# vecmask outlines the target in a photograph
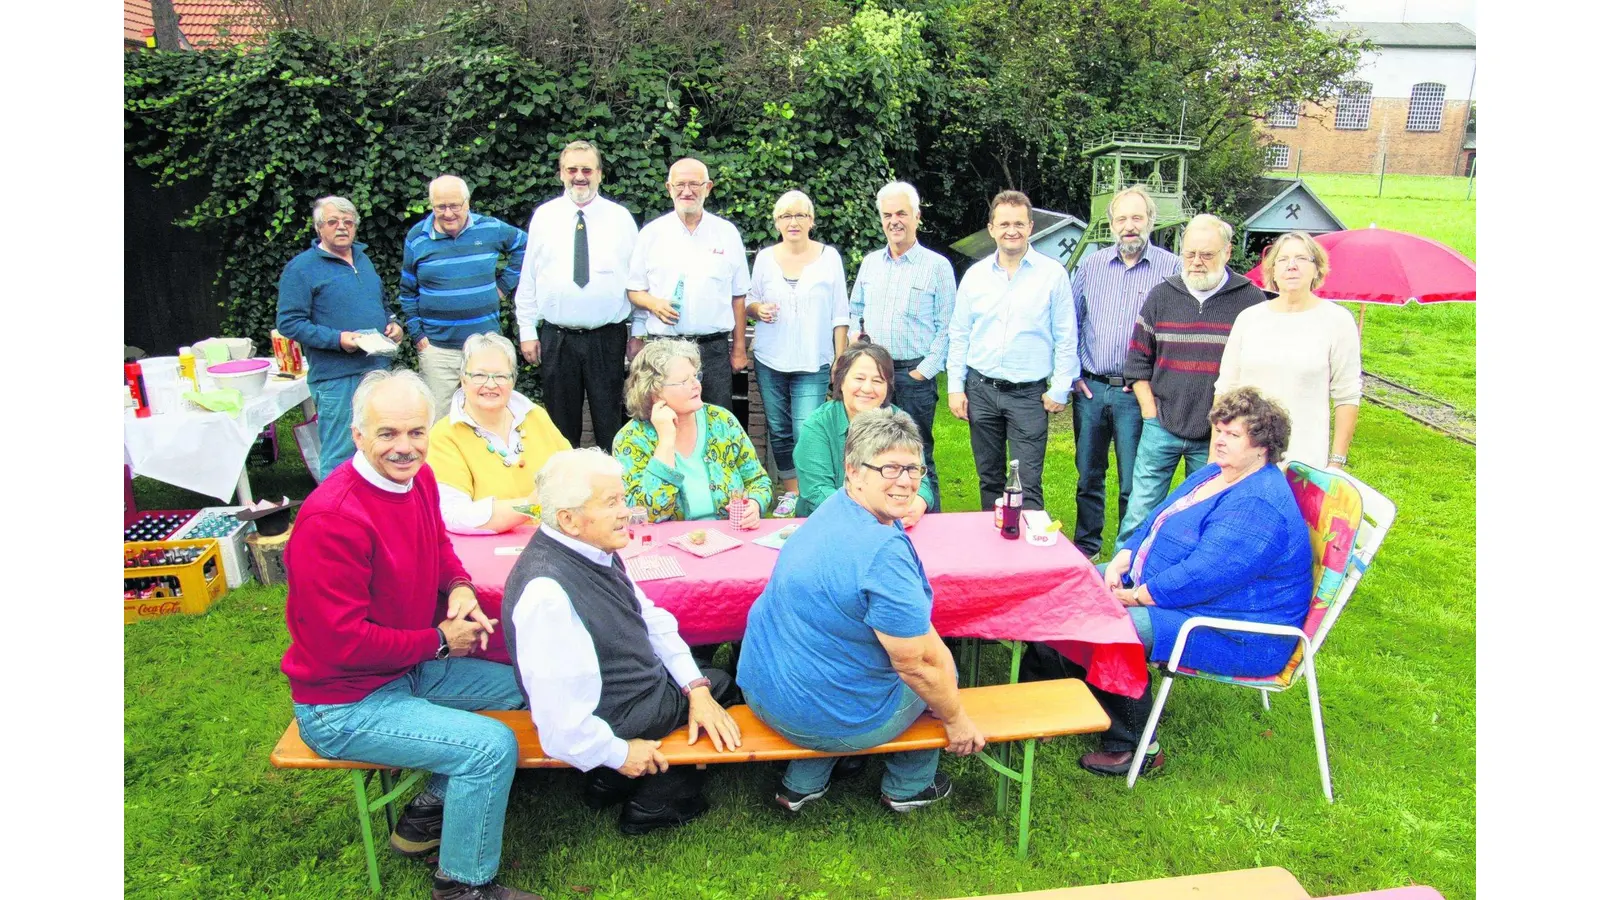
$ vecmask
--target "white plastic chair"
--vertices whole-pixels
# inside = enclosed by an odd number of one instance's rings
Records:
[[[1333,479],[1328,483],[1349,499],[1348,489],[1338,487],[1340,480],[1355,488],[1360,497],[1359,525],[1342,575],[1329,579],[1322,564],[1325,543],[1337,535],[1317,535],[1318,522],[1307,522],[1313,531],[1314,591],[1332,593],[1331,601],[1319,606],[1326,597],[1315,597],[1303,628],[1202,616],[1191,617],[1179,629],[1170,659],[1162,667],[1163,676],[1151,714],[1134,754],[1127,779],[1130,790],[1135,783],[1176,676],[1196,677],[1260,690],[1264,708],[1270,709],[1270,694],[1289,689],[1304,675],[1309,693],[1311,715],[1324,795],[1331,804],[1333,797],[1314,659],[1376,554],[1397,514],[1394,503],[1354,476],[1342,471],[1317,469],[1296,461],[1289,464],[1290,481],[1313,482]],[[1284,670],[1276,676],[1242,678],[1183,668],[1180,663],[1191,631],[1201,628],[1295,637],[1299,646]]]

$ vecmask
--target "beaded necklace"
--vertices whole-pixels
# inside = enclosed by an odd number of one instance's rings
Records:
[[[522,469],[526,465],[521,456],[523,450],[522,437],[518,428],[514,424],[510,430],[511,447],[507,448],[496,447],[491,433],[484,429],[474,424],[474,430],[477,436],[484,440],[487,449],[492,453],[498,455],[503,465],[508,468],[514,466]]]

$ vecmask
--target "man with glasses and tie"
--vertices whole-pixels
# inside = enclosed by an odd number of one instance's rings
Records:
[[[1118,535],[1117,550],[1167,495],[1180,458],[1185,461],[1186,477],[1207,463],[1212,429],[1209,420],[1222,354],[1236,318],[1243,310],[1267,299],[1259,288],[1226,267],[1231,255],[1232,227],[1214,215],[1201,214],[1187,224],[1181,243],[1182,274],[1167,278],[1151,289],[1135,323],[1123,369],[1141,409],[1142,430],[1132,475],[1133,487]]]
[[[419,353],[419,373],[434,396],[436,418],[449,409],[461,368],[463,343],[472,334],[499,330],[500,300],[512,291],[519,280],[527,238],[523,230],[491,217],[470,212],[470,188],[456,175],[441,175],[429,184],[430,213],[408,231],[404,244],[399,300],[405,326]],[[502,257],[505,268],[497,274]]]
[[[578,139],[568,144],[559,155],[558,174],[565,192],[535,209],[528,227],[529,247],[514,300],[524,360],[543,369],[543,402],[556,427],[573,447],[579,446],[583,427],[583,407],[587,395],[595,445],[607,450],[623,423],[622,400],[629,323],[633,310],[627,290],[628,269],[639,234],[630,210],[600,195],[603,176],[601,152],[592,143]]]
[[[691,157],[673,163],[666,184],[675,209],[643,226],[633,253],[627,285],[629,298],[636,308],[632,330],[636,338],[682,337],[697,344],[702,360],[702,395],[705,402],[731,410],[733,372],[748,367],[745,342],[745,298],[751,285],[750,269],[739,230],[732,223],[705,210],[704,205],[714,184],[704,163]]]

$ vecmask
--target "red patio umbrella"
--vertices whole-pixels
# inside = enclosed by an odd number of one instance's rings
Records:
[[[1314,294],[1332,300],[1401,305],[1410,300],[1426,303],[1453,301],[1476,302],[1476,271],[1474,263],[1444,244],[1416,235],[1372,227],[1317,235],[1313,237],[1329,255],[1329,277]],[[1258,285],[1264,282],[1259,264],[1245,276]]]

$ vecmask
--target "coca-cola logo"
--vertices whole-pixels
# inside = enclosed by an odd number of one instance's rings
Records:
[[[158,604],[152,603],[140,604],[137,609],[138,614],[143,617],[152,617],[177,613],[180,609],[180,602],[175,599],[167,602]]]

